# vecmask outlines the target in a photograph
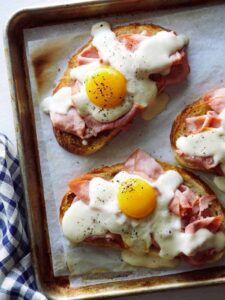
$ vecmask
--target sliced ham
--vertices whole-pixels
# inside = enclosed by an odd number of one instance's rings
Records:
[[[194,163],[195,166],[198,167],[203,167],[208,170],[209,170],[215,167],[216,165],[212,157],[205,157],[195,156],[191,156],[184,154],[182,154],[182,156],[187,162]]]
[[[168,207],[171,213],[173,213],[178,216],[180,216],[180,201],[178,196],[176,194],[175,196],[170,202]]]
[[[91,44],[90,44],[81,51],[77,57],[77,61],[78,65],[82,65],[91,63],[95,61],[101,61],[100,56],[97,49]]]
[[[217,89],[211,92],[206,95],[205,100],[210,107],[217,113],[219,114],[220,113],[225,109],[225,88],[219,88],[221,89]]]
[[[204,217],[209,216],[209,206],[212,201],[216,199],[217,198],[213,195],[206,195],[208,196],[203,196],[199,198],[199,213],[201,217]]]
[[[109,232],[104,235],[92,236],[88,237],[83,241],[85,242],[98,245],[99,244],[103,243],[104,245],[113,248],[111,247],[115,247],[121,249],[126,249],[127,247],[124,243],[120,235],[118,234],[114,234]]]
[[[187,135],[194,134],[201,132],[208,129],[209,128],[217,128],[221,126],[221,119],[215,111],[208,111],[206,115],[196,116],[190,117],[186,119],[186,133]]]
[[[207,157],[195,156],[191,156],[182,152],[183,151],[177,150],[176,149],[177,154],[182,158],[188,163],[193,164],[197,167],[199,168],[203,168],[207,170],[209,170],[213,169],[216,173],[217,174],[223,176],[223,172],[220,166],[220,165],[215,164],[213,158],[209,156]]]
[[[85,123],[84,119],[80,116],[76,109],[77,108],[70,108],[66,115],[53,112],[50,112],[50,116],[53,126],[58,129],[62,130],[69,133],[75,134],[76,136],[83,137],[85,133]]]
[[[184,50],[180,50],[182,51],[178,51],[172,55],[171,55],[170,59],[171,63],[171,68],[169,74],[167,75],[154,74],[150,75],[150,78],[156,82],[158,90],[159,93],[165,86],[170,85],[176,84],[185,79],[190,71],[190,68],[188,63],[186,54]],[[140,34],[132,34],[134,35],[127,34],[120,37],[119,36],[119,41],[121,42],[132,52],[138,49],[138,45],[147,37],[152,35],[147,32],[143,32]]]
[[[200,197],[193,192],[190,188],[182,184],[175,192],[174,197],[169,204],[169,210],[176,215],[181,217],[182,230],[188,233],[192,233],[201,228],[215,229],[215,224],[216,220],[212,220],[210,216],[209,206],[212,201],[215,200],[215,196],[211,195],[205,195]],[[209,224],[209,219],[213,222]]]
[[[89,202],[89,184],[91,179],[97,175],[93,174],[89,173],[91,174],[87,174],[77,177],[69,182],[68,185],[71,191],[75,194],[78,199],[83,201],[87,203]]]
[[[121,43],[125,45],[126,48],[132,52],[133,52],[138,49],[138,45],[145,39],[147,39],[145,38],[152,35],[145,31],[140,34],[125,34],[119,37],[118,38],[118,39]]]
[[[212,100],[214,101],[210,101],[209,104],[214,111],[218,113],[221,113],[225,108],[225,97],[223,98],[216,98]]]
[[[190,68],[188,63],[187,56],[184,50],[177,52],[171,56],[171,62],[172,64],[170,72],[168,75],[164,76],[164,82],[165,86],[170,85],[172,85],[178,83],[182,81],[186,78],[190,71]]]
[[[192,203],[192,214],[189,220],[189,224],[190,223],[197,220],[198,219],[204,217],[209,217],[210,215],[209,206],[212,201],[216,199],[214,195],[203,195],[205,196],[197,197],[196,197]]]
[[[169,210],[175,214],[182,217],[188,216],[192,214],[192,203],[196,197],[196,196],[189,187],[185,186],[186,185],[181,185],[175,192],[174,198],[173,199],[170,203],[169,206]]]
[[[204,228],[209,230],[214,233],[215,233],[219,230],[222,223],[222,221],[221,216],[215,216],[213,217],[209,217],[200,219],[193,222],[189,224],[185,227],[185,233],[193,233],[200,229]]]
[[[97,136],[100,132],[117,128],[126,128],[130,125],[134,118],[142,109],[139,105],[134,104],[132,108],[123,116],[115,121],[106,123],[101,123],[95,120],[92,116],[88,115],[89,116],[84,117],[85,125],[86,123],[87,128],[89,128],[89,134],[90,132],[92,136]]]
[[[78,56],[78,61],[77,59],[78,65],[80,65],[87,64],[92,62],[95,61],[103,62],[101,58],[101,56],[96,47],[91,44],[88,45],[88,46],[84,48]],[[125,34],[119,37],[118,39],[121,43],[125,45],[127,49],[133,52],[137,49],[139,44],[149,35],[146,31],[141,34]]]
[[[131,155],[129,157],[125,163],[124,168],[125,171],[130,172],[142,172],[152,179],[156,180],[160,175],[164,173],[164,171],[160,164],[156,162],[156,160],[150,156],[150,155],[143,151],[139,149],[138,149]]]

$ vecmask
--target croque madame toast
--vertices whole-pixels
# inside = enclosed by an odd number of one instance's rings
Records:
[[[119,127],[102,131],[97,134],[97,136],[92,136],[84,140],[80,137],[74,134],[61,129],[53,125],[54,134],[58,142],[62,147],[71,152],[76,154],[83,155],[88,155],[93,153],[100,149],[123,129]],[[185,50],[182,50],[183,54],[182,58],[177,62],[172,65],[170,73],[168,75],[162,76],[158,74],[153,74],[152,80],[156,82],[159,81],[161,86],[157,88],[161,92],[165,86],[170,84],[174,84],[186,78],[186,77],[189,72],[189,68],[186,55]],[[139,34],[143,32],[143,31],[147,31],[148,35],[153,35],[163,30],[168,32],[168,30],[158,26],[150,24],[149,25],[131,24],[114,28],[113,31],[119,39],[127,35],[132,34]],[[78,58],[80,53],[86,48],[91,45],[92,41],[90,41],[72,57],[69,61],[67,68],[62,78],[59,83],[54,90],[53,93],[54,94],[62,88],[74,85],[74,80],[70,78],[70,70],[78,66]],[[131,121],[128,122],[130,125]]]
[[[208,216],[213,217],[220,216],[221,220],[220,230],[225,233],[225,219],[224,210],[222,206],[216,197],[213,191],[201,180],[195,175],[187,171],[180,167],[175,166],[168,163],[157,161],[158,164],[162,167],[164,171],[173,170],[177,172],[182,176],[183,180],[183,184],[190,188],[193,192],[202,197],[203,196],[209,197],[214,196],[215,198],[210,204],[208,208],[206,208],[210,211],[207,212]],[[223,249],[218,252],[211,254],[208,253],[206,257],[204,255],[204,251],[197,253],[192,257],[187,257],[184,255],[180,255],[169,261],[168,264],[164,262],[165,266],[170,267],[174,266],[179,260],[183,259],[195,265],[200,265],[206,263],[213,262],[219,259],[223,256],[225,250]],[[91,239],[87,239],[80,244],[84,244],[100,247],[105,247],[122,251],[130,249],[123,241],[119,235],[118,235],[115,240],[101,236],[98,238]],[[75,178],[75,180],[79,181],[83,179],[89,179],[97,176],[108,180],[112,179],[114,176],[124,168],[124,164],[122,163],[107,167],[105,167],[91,171],[91,172],[79,177]],[[65,213],[70,207],[74,201],[76,196],[73,192],[69,190],[64,196],[61,203],[60,210],[59,218],[61,223]],[[153,245],[149,249],[149,256],[159,256],[159,249]]]
[[[208,132],[213,129],[218,129],[221,125],[220,114],[225,107],[225,88],[213,90],[198,98],[197,100],[185,107],[185,109],[178,114],[173,123],[170,136],[171,146],[176,159],[181,165],[185,167],[190,169],[199,170],[205,172],[209,172],[213,173],[217,175],[223,175],[224,173],[221,167],[220,163],[214,163],[210,155],[206,157],[204,151],[208,149],[203,149],[202,156],[191,155],[179,150],[177,146],[177,142],[180,137],[187,137],[192,134],[193,135],[208,131]],[[203,136],[200,144],[202,144],[207,137]],[[192,122],[194,122],[198,125],[193,124],[192,126]],[[210,147],[214,146],[212,142]],[[189,126],[192,131],[190,133]],[[194,128],[192,130],[191,126]]]

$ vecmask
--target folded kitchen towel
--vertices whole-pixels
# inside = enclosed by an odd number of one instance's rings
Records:
[[[0,134],[0,300],[8,299],[43,300],[47,298],[37,291],[31,261],[29,242],[26,229],[27,221],[25,212],[25,208],[20,171],[19,162],[15,151],[12,145],[6,136]]]

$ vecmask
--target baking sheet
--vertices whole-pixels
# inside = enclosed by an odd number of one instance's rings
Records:
[[[225,5],[201,8],[188,8],[179,10],[130,14],[78,21],[72,23],[53,26],[30,29],[24,31],[29,70],[34,108],[41,167],[45,198],[54,273],[56,276],[75,273],[77,274],[89,272],[96,268],[100,271],[106,268],[120,273],[113,274],[108,272],[105,280],[102,275],[90,275],[83,277],[76,277],[71,280],[72,284],[76,286],[93,283],[99,283],[114,278],[114,280],[129,279],[175,273],[193,269],[183,265],[175,270],[164,271],[139,269],[133,268],[121,262],[120,255],[116,252],[102,249],[86,248],[79,247],[72,249],[62,236],[62,232],[58,220],[58,211],[61,199],[66,189],[67,182],[72,178],[93,168],[112,164],[123,160],[137,147],[144,149],[158,158],[165,161],[174,162],[170,149],[169,136],[172,121],[177,113],[188,103],[209,89],[222,86],[225,72],[224,43],[224,21]],[[89,39],[89,32],[92,24],[104,19],[114,25],[119,24],[126,24],[131,22],[154,23],[187,35],[190,39],[188,54],[191,67],[191,73],[188,80],[174,87],[167,88],[171,101],[164,112],[149,123],[139,118],[135,120],[128,133],[122,133],[99,152],[89,157],[80,157],[69,153],[59,147],[54,137],[49,118],[41,111],[39,103],[46,96],[50,95],[54,86],[62,75],[69,57]],[[220,192],[220,198],[224,201],[224,195]],[[207,181],[211,182],[209,176],[205,176]],[[224,264],[224,261],[217,264]]]

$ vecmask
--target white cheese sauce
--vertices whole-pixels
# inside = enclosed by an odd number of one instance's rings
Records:
[[[185,46],[188,42],[188,38],[183,35],[177,35],[173,32],[161,31],[152,36],[147,37],[140,43],[138,48],[133,52],[129,51],[123,44],[118,41],[114,32],[110,29],[110,25],[105,22],[101,22],[94,25],[91,32],[93,37],[92,43],[98,50],[103,60],[103,65],[109,64],[112,67],[120,71],[125,77],[127,81],[127,89],[126,94],[122,103],[116,107],[112,108],[100,108],[89,101],[85,86],[85,79],[92,74],[95,70],[102,65],[98,62],[94,62],[76,67],[70,71],[71,79],[78,80],[81,85],[79,92],[70,96],[70,101],[62,102],[65,98],[63,94],[59,91],[53,96],[51,101],[45,101],[45,112],[51,111],[58,112],[65,115],[71,106],[71,102],[77,109],[79,113],[83,116],[90,114],[98,121],[103,122],[111,122],[117,119],[129,111],[134,103],[136,103],[143,107],[147,107],[155,98],[157,94],[157,88],[155,82],[149,79],[149,75],[155,73],[164,75],[169,73],[172,62],[170,56]],[[49,102],[56,103],[46,108]]]
[[[158,254],[150,251],[148,254],[144,254],[140,255],[136,254],[131,251],[127,250],[123,250],[121,254],[122,259],[127,263],[133,266],[149,268],[160,268],[165,267],[172,268],[176,267],[179,263],[179,260],[175,259],[170,259],[163,257],[158,256]]]
[[[65,114],[67,113],[69,108],[73,105],[72,100],[72,91],[71,87],[64,87],[60,89],[51,97],[48,97],[43,100],[41,104],[42,110],[46,113],[50,113],[50,111],[61,114]]]
[[[176,147],[184,153],[192,156],[196,156],[205,157],[209,156],[213,157],[214,164],[221,164],[222,169],[225,173],[225,109],[219,115],[222,121],[221,123],[221,127],[217,128],[209,129],[209,130],[187,136],[187,137],[183,136],[179,137],[176,142]]]
[[[151,245],[151,233],[160,247],[159,256],[167,260],[171,260],[180,253],[191,255],[198,251],[213,248],[220,252],[225,246],[225,235],[221,232],[214,234],[206,229],[201,229],[191,234],[181,232],[181,219],[177,216],[169,211],[168,205],[174,196],[175,190],[179,187],[183,180],[179,173],[170,169],[163,174],[154,182],[150,182],[142,178],[158,190],[157,203],[155,211],[146,218],[139,220],[129,218],[120,211],[117,198],[119,184],[129,178],[140,178],[140,176],[131,174],[124,171],[120,172],[114,177],[112,181],[107,181],[101,178],[93,178],[90,183],[90,187],[89,191],[90,201],[89,205],[78,199],[71,206],[66,212],[62,221],[62,227],[65,237],[75,244],[81,242],[88,236],[103,235],[109,232],[121,235],[122,240],[128,245],[132,255],[128,257],[128,252],[125,256],[127,260],[132,261],[132,257],[137,256],[134,265],[141,261],[141,256],[146,261],[145,253],[147,254]]]

